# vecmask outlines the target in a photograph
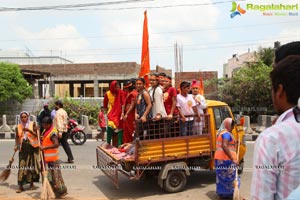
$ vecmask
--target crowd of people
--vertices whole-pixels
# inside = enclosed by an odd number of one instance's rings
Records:
[[[204,96],[199,93],[200,85],[195,79],[192,83],[184,81],[180,83],[180,88],[178,91],[171,83],[172,78],[164,73],[153,73],[149,75],[150,84],[148,89],[144,78],[131,79],[125,82],[122,90],[119,81],[111,81],[109,89],[105,94],[102,108],[106,110],[107,116],[107,143],[111,144],[115,146],[119,146],[124,143],[131,143],[134,139],[133,134],[141,139],[148,138],[152,139],[161,137],[169,133],[174,133],[173,135],[183,136],[196,135],[201,135],[204,124],[204,112],[206,108],[206,104]],[[98,119],[99,127],[103,122],[103,109],[100,110]],[[101,138],[103,141],[103,127],[100,132],[95,139]]]
[[[150,87],[146,89],[146,84],[143,78],[132,79],[126,82],[122,90],[118,81],[112,81],[108,92],[106,92],[98,118],[101,131],[96,138],[104,140],[104,133],[107,132],[107,143],[117,146],[134,141],[133,135],[135,131],[140,130],[136,135],[155,139],[155,135],[151,135],[151,129],[156,130],[160,133],[167,133],[174,129],[178,129],[179,136],[201,135],[205,124],[203,114],[205,114],[206,105],[204,96],[199,93],[200,85],[195,81],[191,82],[181,81],[179,91],[171,85],[171,78],[163,73],[149,75],[150,81]],[[300,95],[299,91],[300,83],[300,42],[294,42],[282,46],[276,51],[273,69],[270,74],[272,86],[272,98],[275,110],[280,115],[274,125],[263,131],[256,141],[253,160],[254,164],[251,191],[251,199],[292,199],[300,196],[300,178],[299,174],[300,154],[299,146],[300,142]],[[16,128],[15,151],[19,150],[19,157],[18,186],[17,193],[24,191],[24,185],[29,183],[29,189],[35,189],[34,183],[39,181],[41,170],[47,170],[51,186],[57,197],[67,195],[67,189],[64,183],[58,162],[59,158],[58,149],[60,142],[68,157],[67,163],[74,163],[72,152],[67,141],[67,113],[63,108],[63,104],[59,99],[55,104],[55,112],[49,110],[47,104],[39,115],[38,124],[29,120],[29,113],[25,111],[20,112],[20,122]],[[217,134],[216,144],[215,161],[217,180],[217,192],[220,196],[224,193],[233,195],[233,181],[237,179],[234,169],[238,164],[235,139],[231,132],[234,126],[234,120],[227,117],[223,122]],[[178,127],[172,127],[174,119],[178,122]],[[107,124],[105,120],[105,111],[107,115]],[[45,161],[41,165],[40,159]],[[165,125],[161,126],[162,121]]]

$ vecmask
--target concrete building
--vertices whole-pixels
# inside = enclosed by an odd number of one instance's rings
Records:
[[[15,64],[24,65],[44,64],[67,64],[74,63],[71,61],[66,59],[59,56],[34,56],[30,55],[30,52],[26,52],[18,50],[0,50],[0,62],[17,63]]]
[[[131,78],[137,78],[141,66],[134,62],[117,62],[113,63],[91,63],[69,64],[58,64],[20,65],[21,70],[29,70],[42,72],[46,72],[52,74],[48,79],[42,79],[36,80],[37,90],[37,94],[36,98],[40,98],[43,97],[42,94],[46,94],[46,98],[49,96],[54,97],[52,96],[66,97],[64,96],[73,97],[77,97],[81,96],[86,97],[103,97],[105,93],[109,87],[109,83],[113,80],[117,80],[121,82],[121,83]]]
[[[248,51],[249,52],[240,55],[236,54],[233,54],[232,58],[228,59],[228,62],[223,65],[223,77],[227,78],[231,78],[234,72],[241,68],[243,66],[247,63],[251,62],[255,62],[257,58],[256,56],[256,52],[252,52]]]

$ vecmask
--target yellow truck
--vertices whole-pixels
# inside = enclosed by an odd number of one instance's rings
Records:
[[[187,183],[187,176],[190,176],[195,169],[203,169],[214,170],[214,154],[216,147],[216,134],[224,119],[229,117],[234,119],[234,117],[229,106],[225,103],[218,101],[207,100],[207,113],[201,118],[205,122],[202,134],[198,135],[180,136],[179,131],[178,119],[168,120],[164,119],[156,122],[148,121],[141,126],[139,125],[136,126],[135,137],[133,144],[129,144],[129,149],[122,151],[104,143],[96,148],[97,166],[119,189],[118,178],[119,173],[129,177],[130,180],[137,180],[146,175],[154,175],[158,176],[158,185],[166,191],[172,193],[182,191],[185,187]],[[243,160],[246,150],[243,127],[239,120],[235,119],[237,122],[232,132],[235,138],[239,143],[239,169],[240,174],[243,169]]]

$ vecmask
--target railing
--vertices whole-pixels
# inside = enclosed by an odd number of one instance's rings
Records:
[[[209,135],[209,115],[205,114],[206,115],[201,115],[201,121],[203,122],[198,123],[196,122],[197,116],[186,116],[186,122],[182,122],[182,119],[178,117],[174,117],[171,119],[163,118],[159,120],[148,119],[145,123],[140,120],[137,120],[136,123],[135,137],[141,140],[149,140],[165,138],[176,137],[186,136],[199,135]]]

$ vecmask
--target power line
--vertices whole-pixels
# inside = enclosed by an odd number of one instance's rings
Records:
[[[73,11],[78,11],[95,10],[124,10],[141,9],[156,9],[167,8],[182,7],[186,7],[203,6],[212,5],[221,4],[230,3],[233,1],[218,1],[220,2],[202,3],[185,4],[169,5],[153,6],[133,7],[115,8],[88,8],[70,9],[63,9],[65,8],[60,9],[56,9],[56,10]],[[245,0],[240,0],[243,1],[247,1]]]
[[[182,30],[163,32],[151,33],[151,35],[158,35],[167,34],[182,33],[201,32],[206,31],[221,30],[225,30],[230,29],[228,30],[237,29],[245,29],[253,27],[266,26],[272,26],[276,24],[280,24],[299,23],[300,21],[298,20],[294,20],[296,21],[285,21],[273,23],[257,24],[252,24],[241,26],[240,25],[234,26],[230,26],[215,28],[198,29],[190,30]],[[34,41],[40,41],[47,40],[45,41],[53,40],[57,40],[76,39],[81,39],[84,37],[73,36],[75,37],[69,36],[71,37],[67,37],[47,38],[33,38],[13,39],[0,39],[0,42],[11,42],[27,40]],[[86,36],[83,38],[96,39],[100,38],[117,37],[136,37],[136,36],[140,37],[142,33],[135,33],[131,34],[111,35],[91,36]]]
[[[271,42],[266,42],[266,38],[260,38],[262,39],[250,40],[236,41],[232,41],[220,43],[188,44],[183,44],[184,48],[185,46],[185,51],[199,51],[209,49],[217,49],[228,48],[244,46],[249,46],[265,44],[269,44]],[[136,47],[138,48],[106,49],[96,49],[74,50],[63,50],[66,52],[97,51],[106,51],[104,52],[95,53],[81,54],[83,53],[68,55],[71,56],[82,56],[103,55],[133,55],[140,54],[140,47]],[[151,47],[150,45],[151,53],[173,53],[173,46],[157,46]],[[271,40],[289,41],[291,37],[300,36],[299,34],[297,35],[292,35],[283,37],[279,37],[267,38],[267,40]],[[51,49],[53,50],[33,50],[31,51],[38,52],[56,51],[60,53],[61,53],[62,50],[55,50]],[[287,40],[283,39],[288,38]]]
[[[113,5],[117,5],[124,4],[141,2],[150,1],[155,1],[153,0],[126,0],[122,1],[114,1],[99,3],[92,3],[78,4],[62,5],[48,6],[30,7],[26,7],[20,8],[22,7],[16,8],[4,7],[0,8],[0,12],[17,11],[24,11],[43,10],[52,10],[63,9],[72,8],[89,7],[102,6]]]

